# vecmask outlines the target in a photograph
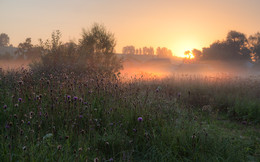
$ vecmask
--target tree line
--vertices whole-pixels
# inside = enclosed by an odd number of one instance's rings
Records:
[[[248,37],[243,33],[233,30],[228,32],[226,38],[220,42],[219,40],[214,42],[208,47],[201,48],[203,50],[194,49],[191,51],[185,51],[185,54],[189,56],[191,53],[194,57],[194,61],[214,60],[225,61],[248,61],[256,63],[260,63],[260,33],[258,32]],[[77,55],[78,54],[83,45],[82,39],[80,40],[80,44],[78,44],[71,42],[57,44],[60,40],[61,33],[57,30],[56,33],[52,35],[52,39],[44,41],[40,40],[38,45],[33,45],[30,38],[26,38],[24,42],[20,43],[19,44],[15,53],[17,58],[26,59],[34,59],[39,58],[46,54],[46,50],[50,52],[50,48],[58,47],[67,48],[67,50],[72,50],[66,55],[73,55],[72,53],[76,51]],[[122,54],[148,55],[161,57],[168,58],[172,57],[172,51],[164,47],[157,47],[156,50],[152,47],[135,48],[134,46],[125,46],[122,50]],[[105,41],[110,41],[107,45],[103,45],[104,51],[96,51],[96,49],[88,52],[97,53],[101,52],[102,53],[114,53],[110,50],[114,48],[115,44],[115,40],[106,40],[106,37]],[[3,32],[0,36],[0,47],[4,47],[10,45],[10,39],[8,35]],[[96,29],[105,32],[104,28],[99,25],[95,25],[100,27]],[[88,40],[88,43],[84,45],[93,44],[92,40]],[[109,39],[112,37],[111,33]],[[95,32],[93,27],[93,32]],[[100,48],[99,46],[95,48]],[[104,41],[101,37],[102,41]],[[56,44],[55,46],[52,45]]]
[[[192,53],[197,61],[209,60],[230,61],[248,61],[258,63],[260,62],[260,33],[258,32],[248,37],[243,33],[232,30],[232,31],[228,32],[227,36],[226,37],[223,41],[216,41],[212,43],[209,47],[204,47],[202,50],[194,49],[191,51],[186,51],[185,53],[187,54]]]
[[[156,50],[156,52],[153,47],[147,47],[139,48],[135,48],[135,47],[131,45],[132,46],[127,46],[123,47],[122,52],[124,54],[142,55],[146,55],[155,56],[155,55],[159,57],[168,58],[172,57],[172,52],[171,50],[166,48],[167,47],[157,47]]]

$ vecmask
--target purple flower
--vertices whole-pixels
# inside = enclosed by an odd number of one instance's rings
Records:
[[[70,100],[71,98],[70,94],[69,96],[68,94],[67,99]]]
[[[143,121],[143,118],[142,117],[138,117],[138,121],[141,122]]]
[[[181,96],[181,92],[178,93],[178,98],[182,97]]]
[[[10,127],[8,123],[7,125],[6,123],[5,128],[9,129]]]
[[[137,130],[135,129],[132,130],[135,132],[137,132]]]
[[[28,121],[27,125],[30,125],[30,121]]]
[[[6,109],[7,107],[7,105],[4,105],[3,108]]]
[[[83,115],[79,115],[79,118],[83,118]]]
[[[110,158],[109,160],[110,162],[114,161],[113,158]]]
[[[19,98],[18,101],[21,102],[22,102],[22,98]]]
[[[74,98],[74,101],[78,100],[78,97],[74,96],[73,100]]]

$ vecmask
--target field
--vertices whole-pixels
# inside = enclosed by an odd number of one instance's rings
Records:
[[[0,153],[1,161],[117,161],[260,161],[260,76],[236,76],[229,74],[213,74],[209,75],[189,74],[176,74],[163,78],[150,75],[137,76],[129,79],[120,76],[116,76],[110,79],[100,76],[92,77],[73,74],[61,74],[37,75],[25,69],[14,71],[1,71],[0,76]]]

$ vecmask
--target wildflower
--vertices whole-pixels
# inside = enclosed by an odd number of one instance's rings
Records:
[[[70,94],[69,96],[68,94],[67,99],[70,100],[71,98]]]
[[[16,109],[19,105],[17,104],[15,104]]]
[[[7,105],[4,105],[3,108],[6,109],[7,107]]]
[[[83,118],[83,115],[79,115],[79,118]]]
[[[137,130],[135,129],[132,130],[135,132],[137,132]]]
[[[20,98],[17,100],[21,103],[22,102],[22,98]]]
[[[196,137],[195,132],[192,136],[192,139],[195,139]]]
[[[182,97],[181,96],[181,92],[178,93],[178,98]]]
[[[98,162],[100,160],[97,158],[98,157],[94,158],[94,162]]]
[[[74,101],[76,101],[78,100],[78,97],[74,96],[73,100],[74,98]]]
[[[23,84],[23,81],[19,80],[21,81],[17,82],[21,85]]]
[[[25,147],[24,145],[22,149],[25,151],[26,149],[26,145]]]
[[[62,146],[60,145],[58,145],[57,148],[59,150],[61,150]]]
[[[20,130],[20,135],[23,135],[24,133],[24,131],[22,130]]]
[[[113,160],[114,162],[113,158],[110,158],[108,161],[112,162]]]
[[[79,132],[82,134],[86,133],[85,132],[83,129]]]
[[[27,125],[30,125],[30,121],[28,121]]]
[[[141,122],[143,121],[143,118],[142,117],[138,117],[138,121]]]
[[[9,129],[10,128],[9,124],[6,124],[5,127],[7,129]]]

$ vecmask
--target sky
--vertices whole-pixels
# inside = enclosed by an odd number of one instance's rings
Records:
[[[31,0],[0,0],[0,33],[5,33],[9,35],[10,39],[10,43],[16,46],[20,43],[25,41],[26,38],[31,37],[34,44],[37,44],[39,38],[45,40],[51,37],[51,33],[56,30],[62,31],[62,41],[66,42],[70,40],[77,42],[81,37],[82,29],[88,29],[95,23],[103,24],[107,29],[114,34],[117,41],[116,52],[121,53],[123,47],[129,45],[133,45],[138,48],[146,46],[155,48],[159,47],[166,47],[172,50],[173,54],[177,56],[183,56],[185,51],[195,48],[200,49],[207,47],[216,40],[221,40],[225,39],[227,33],[231,30],[235,30],[244,33],[248,36],[260,31],[260,0],[127,0]]]

